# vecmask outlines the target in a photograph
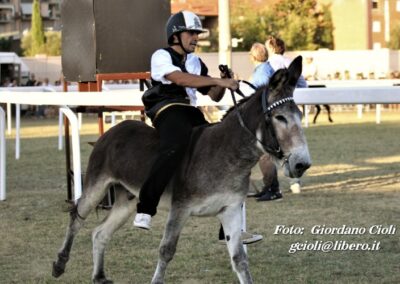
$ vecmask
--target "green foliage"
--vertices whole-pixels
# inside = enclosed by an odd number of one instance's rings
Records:
[[[4,52],[11,51],[12,43],[12,37],[7,37],[9,38],[1,38],[0,41],[0,50]]]
[[[24,34],[24,35],[21,41],[21,47],[23,51],[23,56],[34,56],[38,54],[46,54],[50,56],[56,56],[61,55],[61,32],[55,31],[50,31],[44,32],[43,30],[42,19],[40,13],[40,5],[39,0],[34,0],[32,10],[31,29],[28,33]]]
[[[274,31],[276,31],[276,27],[274,19],[273,14],[268,11],[264,12],[260,11],[255,11],[247,9],[238,15],[234,16],[231,22],[232,38],[243,38],[243,41],[238,48],[242,50],[249,50],[254,42],[264,42],[268,35],[274,34]]]
[[[331,7],[331,5],[322,5],[322,13],[319,14],[318,19],[318,23],[317,28],[314,35],[314,42],[315,42],[319,43],[321,48],[335,49],[334,48],[334,41],[333,34],[334,28],[333,24],[332,15],[330,11]]]
[[[44,53],[44,49],[45,39],[42,22],[42,19],[40,13],[40,5],[39,0],[34,0],[33,3],[32,10],[31,29],[30,34],[31,32],[31,41],[27,50],[24,47],[24,54],[27,55],[33,56],[37,54]]]
[[[50,56],[57,56],[61,55],[61,32],[55,31],[48,31],[44,33],[45,38],[45,42],[38,53],[33,53],[32,50],[32,36],[31,32],[29,32],[23,36],[22,40],[21,41],[21,48],[24,50],[23,55],[26,56],[33,56],[37,54],[46,54]]]
[[[399,50],[400,48],[400,22],[397,22],[393,28],[392,29],[390,33],[390,41],[388,44],[389,48],[395,50]]]
[[[301,0],[297,1],[287,0],[282,0],[271,7],[268,7],[264,10],[257,10],[249,9],[249,5],[239,5],[233,9],[231,23],[232,37],[243,38],[243,42],[238,48],[238,50],[249,50],[254,42],[259,42],[263,43],[269,35],[274,35],[282,38],[285,42],[288,50],[314,50],[320,48],[333,48],[333,27],[330,6],[324,5],[318,6],[316,0]]]
[[[61,32],[55,31],[47,31],[46,33],[45,31],[45,36],[46,40],[45,47],[46,54],[52,56],[57,56],[61,55]]]

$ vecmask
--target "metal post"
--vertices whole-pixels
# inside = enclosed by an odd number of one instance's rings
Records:
[[[219,64],[225,64],[232,68],[231,61],[231,40],[230,23],[229,0],[218,0],[218,5],[219,13],[218,17],[219,33]]]
[[[78,118],[79,126],[79,130],[81,130],[82,126],[82,113],[78,113]]]
[[[16,104],[16,130],[15,147],[15,158],[17,161],[20,157],[20,104]]]
[[[60,108],[59,111],[59,124],[58,128],[59,126],[58,137],[58,150],[62,150],[63,148],[62,132],[63,128],[63,114]]]
[[[2,107],[0,105],[0,201],[4,201],[6,198],[6,148],[5,129],[5,113]]]
[[[7,124],[8,134],[11,135],[11,131],[12,117],[11,103],[7,103]]]
[[[363,105],[359,104],[357,106],[357,111],[358,115],[357,115],[360,120],[362,117],[362,115]]]
[[[304,126],[306,129],[309,125],[309,107],[308,105],[304,105]]]
[[[74,178],[74,198],[75,204],[82,194],[81,167],[80,160],[81,162],[80,156],[80,152],[79,125],[77,117],[68,107],[64,106],[65,107],[60,108],[63,113],[68,119],[71,127],[72,145],[73,164]]]
[[[377,104],[376,107],[376,124],[380,124],[381,120],[381,104]]]

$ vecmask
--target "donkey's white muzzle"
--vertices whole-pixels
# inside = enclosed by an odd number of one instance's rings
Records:
[[[297,178],[301,177],[304,173],[311,165],[312,164],[308,149],[307,147],[303,147],[301,148],[297,148],[292,151],[288,156],[284,164],[284,174],[289,177],[292,178]]]

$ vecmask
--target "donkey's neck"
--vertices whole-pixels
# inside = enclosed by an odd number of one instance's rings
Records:
[[[233,167],[238,169],[238,171],[242,171],[246,169],[251,169],[257,162],[262,154],[262,152],[257,146],[256,134],[258,126],[263,119],[260,94],[254,94],[254,95],[235,109],[232,109],[223,120],[222,122],[210,128],[207,134],[209,142],[212,144],[207,146],[213,148],[213,152],[217,153],[222,152],[226,157],[225,162],[230,163],[235,165],[230,165],[231,171]],[[237,113],[238,110],[247,130],[241,125]]]

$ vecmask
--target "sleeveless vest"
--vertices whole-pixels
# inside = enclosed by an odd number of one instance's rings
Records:
[[[147,116],[153,121],[157,114],[164,109],[169,105],[175,104],[191,106],[190,104],[190,100],[186,92],[185,87],[178,85],[174,83],[170,84],[164,84],[158,81],[152,80],[152,86],[150,89],[146,90],[142,97],[142,101],[145,107],[145,111]],[[182,61],[182,57],[176,52],[171,48],[164,48],[170,55],[172,60],[172,64],[180,68],[183,72],[187,73],[185,65]]]

